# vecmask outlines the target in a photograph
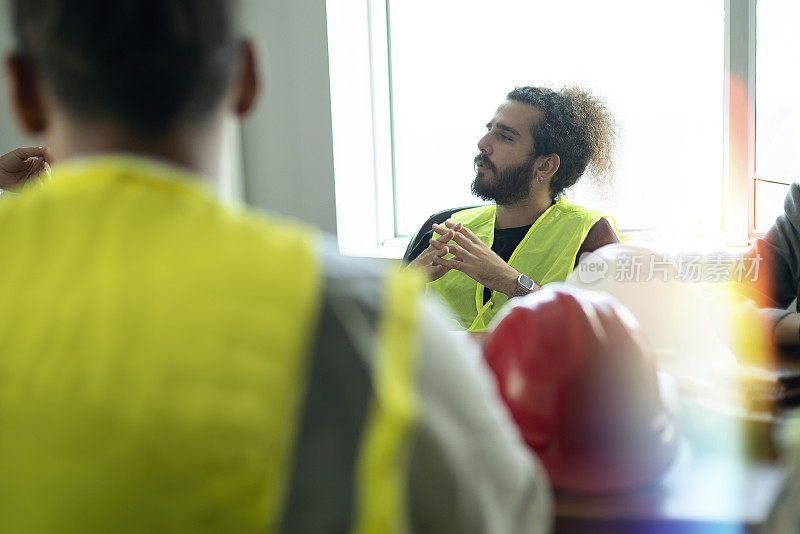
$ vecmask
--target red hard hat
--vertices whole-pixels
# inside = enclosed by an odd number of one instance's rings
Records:
[[[488,337],[484,349],[484,357],[498,380],[499,390],[528,445],[533,448],[545,467],[555,488],[570,491],[592,493],[623,491],[643,485],[663,473],[674,459],[677,447],[676,433],[673,420],[665,409],[660,396],[653,358],[630,312],[608,295],[552,283],[538,292],[510,301],[507,312]]]

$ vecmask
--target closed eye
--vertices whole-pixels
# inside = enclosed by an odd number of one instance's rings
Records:
[[[495,128],[497,136],[499,136],[502,140],[507,142],[512,141],[513,141],[513,138],[503,133],[502,134],[503,130]],[[487,132],[491,132],[493,130],[493,126],[491,122],[486,125],[487,131]]]

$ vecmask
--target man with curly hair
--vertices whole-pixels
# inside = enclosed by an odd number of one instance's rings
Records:
[[[478,143],[479,153],[475,158],[476,176],[472,184],[473,195],[495,203],[464,209],[446,210],[431,217],[407,248],[405,260],[425,271],[430,279],[429,287],[438,292],[451,307],[462,327],[472,331],[484,331],[491,319],[507,300],[536,290],[545,283],[564,280],[574,267],[581,254],[620,241],[612,219],[602,213],[566,203],[563,192],[576,183],[588,169],[594,178],[601,181],[610,178],[616,130],[615,122],[603,102],[584,89],[569,86],[557,91],[546,88],[526,86],[513,89],[487,125],[487,133]]]

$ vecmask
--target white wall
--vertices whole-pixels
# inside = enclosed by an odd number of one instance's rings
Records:
[[[15,121],[9,99],[9,85],[5,73],[5,58],[7,54],[13,47],[13,36],[10,30],[9,20],[10,16],[8,2],[0,1],[0,49],[0,155],[20,146],[32,146],[40,144],[36,139],[24,136],[19,130]]]
[[[260,52],[264,86],[261,102],[253,115],[244,122],[242,132],[244,189],[247,202],[263,208],[305,220],[331,233],[336,233],[333,159],[325,0],[244,0],[244,27],[246,32],[254,36]]]
[[[240,166],[243,177],[242,189],[247,202],[253,205],[307,221],[331,233],[336,233],[336,213],[334,195],[333,160],[325,4],[325,0],[243,0],[244,30],[255,38],[260,55],[264,86],[259,103],[254,113],[243,123],[239,132],[232,132],[227,146],[233,145],[238,133],[241,140],[241,158],[236,153],[226,157],[224,164],[233,166],[230,175],[238,174],[235,166]],[[8,102],[7,82],[3,79],[0,95],[0,153],[28,144],[39,144],[36,140],[25,137],[16,129]],[[7,29],[9,16],[7,2],[0,2],[0,47],[5,53],[12,45],[11,33]],[[223,191],[224,197],[237,196],[235,183],[229,191]]]

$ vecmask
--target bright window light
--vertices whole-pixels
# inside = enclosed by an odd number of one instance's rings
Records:
[[[797,89],[800,84],[800,72],[786,61],[794,51],[800,49],[800,36],[797,32],[796,23],[800,16],[800,4],[794,0],[757,0],[756,91],[756,229],[766,230],[783,210],[783,198],[788,188],[776,186],[800,180],[800,105],[797,100]],[[759,202],[758,196],[759,189],[775,191],[769,195],[770,201]]]
[[[800,49],[800,35],[797,31],[796,23],[800,18],[800,4],[794,0],[759,0],[757,4],[757,34],[756,61],[757,149],[756,174],[758,178],[785,183],[800,180],[800,106],[797,92],[800,85],[800,70],[787,63],[787,54]]]
[[[784,200],[789,190],[789,185],[765,181],[756,180],[755,185],[755,229],[766,231],[775,223],[775,219],[783,212]]]
[[[722,190],[722,92],[724,49],[724,1],[674,0],[670,2],[563,0],[556,2],[530,2],[518,0],[462,1],[395,0],[389,3],[397,235],[412,235],[431,213],[445,208],[478,203],[469,191],[477,142],[498,105],[515,85],[582,85],[604,98],[622,126],[614,193],[605,199],[586,182],[579,183],[569,195],[581,205],[605,210],[615,217],[620,228],[653,228],[714,233],[721,230]]]

